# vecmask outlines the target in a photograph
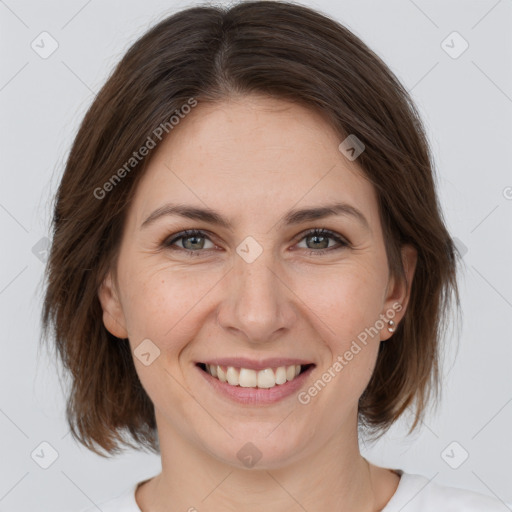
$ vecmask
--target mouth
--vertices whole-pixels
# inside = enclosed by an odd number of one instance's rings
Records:
[[[264,389],[268,390],[284,385],[297,379],[302,375],[309,372],[315,365],[313,363],[301,364],[285,364],[278,366],[269,366],[265,367],[261,364],[251,364],[252,368],[248,368],[245,366],[232,366],[225,364],[218,364],[214,362],[208,363],[196,363],[197,367],[214,379],[230,386],[242,388]]]

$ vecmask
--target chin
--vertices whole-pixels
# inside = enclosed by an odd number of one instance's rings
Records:
[[[276,424],[265,423],[262,428],[261,423],[252,424],[245,422],[236,428],[232,427],[231,432],[236,433],[233,438],[228,440],[224,439],[224,443],[216,443],[212,446],[211,437],[205,443],[205,447],[214,457],[223,462],[240,469],[257,470],[265,470],[278,469],[284,467],[298,459],[310,443],[300,436],[298,432],[291,432],[285,428],[285,422],[276,429]]]

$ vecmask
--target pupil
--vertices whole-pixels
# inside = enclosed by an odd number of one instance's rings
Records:
[[[323,239],[324,243],[325,241],[329,242],[328,241],[327,237],[326,237],[319,235],[313,235],[312,238],[317,239]],[[326,248],[328,246],[328,242],[327,245],[323,244],[325,245],[321,248]]]
[[[185,239],[187,241],[192,239],[197,241],[198,240],[199,240],[203,237],[194,236],[190,236]],[[193,242],[192,245],[194,246],[194,245],[199,242]],[[202,247],[191,247],[194,248],[200,248]],[[189,249],[191,248],[189,247],[185,247]]]

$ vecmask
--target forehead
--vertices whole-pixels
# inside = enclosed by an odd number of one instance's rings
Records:
[[[350,203],[363,211],[372,224],[377,214],[377,200],[375,190],[356,163],[345,158],[338,148],[341,138],[322,115],[302,105],[274,98],[251,96],[231,99],[217,103],[200,103],[178,123],[159,146],[138,186],[133,204],[139,225],[150,210],[172,201],[225,211],[241,220],[245,217],[278,215],[296,206],[308,206],[341,201]]]

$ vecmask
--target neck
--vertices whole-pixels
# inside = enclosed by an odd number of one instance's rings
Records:
[[[142,512],[160,512],[172,510],[203,511],[223,510],[227,512],[243,511],[294,512],[309,510],[324,510],[374,512],[381,510],[393,494],[399,478],[387,470],[370,465],[360,454],[357,437],[357,429],[350,436],[345,432],[330,439],[320,448],[277,468],[261,469],[239,469],[214,457],[182,437],[167,424],[160,423],[159,428],[162,463],[162,473],[138,488],[136,498]],[[384,471],[388,474],[385,486],[382,477]]]

